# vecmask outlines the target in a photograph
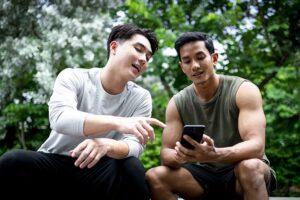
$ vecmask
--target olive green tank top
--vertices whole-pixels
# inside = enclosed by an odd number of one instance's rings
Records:
[[[193,85],[187,87],[182,90],[174,96],[174,100],[178,111],[182,121],[184,125],[191,124],[201,124],[206,126],[205,134],[211,137],[214,141],[215,147],[225,147],[232,146],[242,141],[239,133],[238,126],[238,120],[239,110],[236,104],[236,94],[238,89],[242,83],[248,80],[239,77],[223,75],[219,75],[220,79],[218,88],[215,94],[212,99],[207,102],[201,101],[197,96],[194,90]],[[215,163],[213,164],[207,164],[214,168],[218,168],[223,167],[230,165],[230,164]],[[264,160],[269,164],[268,160],[264,155]]]

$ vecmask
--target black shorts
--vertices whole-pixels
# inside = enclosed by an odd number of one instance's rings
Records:
[[[187,169],[193,176],[198,183],[203,187],[204,191],[204,196],[200,199],[239,199],[236,194],[235,190],[236,178],[234,172],[234,166],[230,166],[226,167],[216,170],[210,167],[202,165],[192,164],[185,164],[183,167]],[[276,187],[276,181],[275,176],[271,172],[271,180],[267,184],[267,188],[269,195]]]

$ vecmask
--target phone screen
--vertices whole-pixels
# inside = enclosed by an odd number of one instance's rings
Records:
[[[194,149],[194,146],[193,146],[187,141],[183,138],[183,135],[188,135],[196,141],[199,142],[202,140],[202,137],[204,133],[205,127],[204,125],[185,125],[183,128],[182,133],[181,144],[185,147],[189,149]]]

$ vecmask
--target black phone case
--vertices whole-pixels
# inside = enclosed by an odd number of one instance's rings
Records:
[[[181,144],[185,147],[189,149],[194,149],[194,146],[193,146],[183,138],[183,135],[188,135],[196,141],[199,142],[202,140],[202,137],[204,133],[205,127],[204,125],[185,125],[182,132]]]

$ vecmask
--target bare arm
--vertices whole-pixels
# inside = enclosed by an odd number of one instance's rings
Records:
[[[265,116],[262,105],[262,98],[259,90],[254,84],[249,82],[244,82],[240,87],[237,93],[236,98],[237,105],[240,111],[238,119],[239,132],[243,142],[237,144],[232,147],[224,148],[217,149],[218,157],[219,161],[228,161],[232,162],[252,158],[262,158],[265,148],[265,135],[266,121]]]
[[[175,147],[175,143],[180,140],[181,136],[181,132],[183,125],[182,123],[177,109],[173,98],[172,98],[169,103],[167,107],[166,114],[166,126],[163,132],[162,142],[161,153],[161,160],[163,165],[166,165],[175,168],[180,167],[185,161],[180,158],[174,148]]]

